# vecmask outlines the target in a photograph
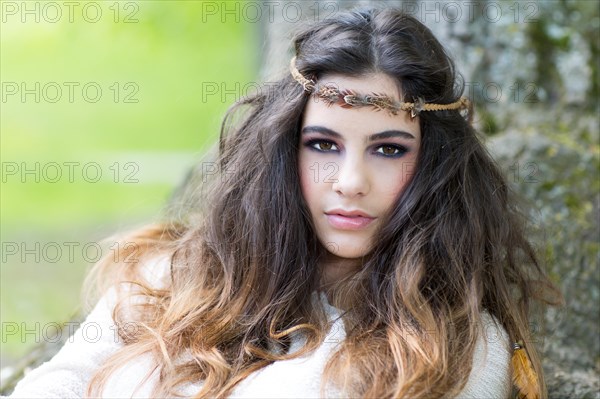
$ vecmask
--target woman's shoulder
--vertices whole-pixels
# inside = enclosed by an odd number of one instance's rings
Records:
[[[163,253],[161,254],[150,257],[141,263],[140,268],[140,275],[152,288],[161,289],[168,287],[171,276],[171,255]]]
[[[509,336],[506,330],[495,316],[486,311],[482,311],[480,322],[480,332],[474,349],[472,368],[467,383],[458,398],[480,398],[484,397],[505,398],[509,396],[512,388],[510,358],[511,360],[511,346]]]
[[[93,292],[86,299],[83,310],[84,314],[88,314],[96,308],[100,306],[107,308],[112,315],[118,306],[120,315],[126,320],[131,321],[136,320],[135,310],[138,306],[147,304],[151,302],[148,290],[169,290],[171,286],[171,256],[164,254],[157,255],[146,256],[136,260],[135,272],[120,275],[115,278],[100,291]]]

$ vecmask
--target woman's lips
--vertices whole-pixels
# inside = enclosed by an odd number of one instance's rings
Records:
[[[330,224],[334,227],[338,229],[347,230],[357,230],[365,228],[368,225],[375,219],[361,216],[351,217],[344,216],[336,214],[326,214],[328,220]]]

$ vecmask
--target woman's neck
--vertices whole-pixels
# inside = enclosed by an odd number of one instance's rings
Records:
[[[334,304],[333,291],[335,284],[344,278],[353,275],[360,269],[361,265],[360,261],[356,259],[341,258],[332,254],[328,254],[327,258],[321,263],[322,275],[319,287],[319,291],[323,291],[326,295],[329,303],[333,306],[344,310],[349,301],[345,301],[347,304],[335,303]]]

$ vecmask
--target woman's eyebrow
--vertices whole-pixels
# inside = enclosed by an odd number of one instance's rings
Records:
[[[388,138],[397,137],[414,140],[416,138],[412,134],[405,131],[397,130],[388,130],[368,136],[367,141],[371,142],[380,139],[384,139]],[[340,139],[343,138],[341,134],[335,131],[330,129],[323,126],[305,126],[302,130],[302,134],[315,133],[313,132],[325,134],[324,135]]]

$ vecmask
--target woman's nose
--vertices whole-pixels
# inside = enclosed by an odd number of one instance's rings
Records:
[[[348,197],[353,197],[361,195],[365,195],[369,192],[370,186],[368,173],[368,169],[366,167],[360,160],[355,157],[349,157],[340,163],[336,162],[337,173],[333,177],[332,189],[341,195]]]

